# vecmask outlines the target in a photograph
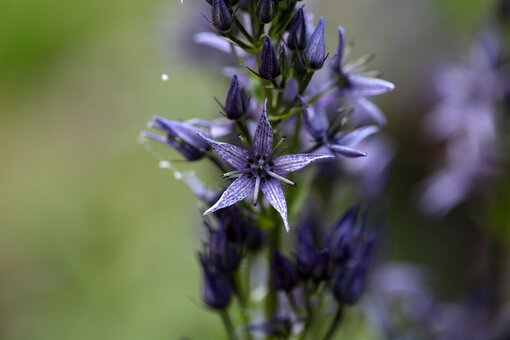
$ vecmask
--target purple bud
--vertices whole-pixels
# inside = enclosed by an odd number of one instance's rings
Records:
[[[292,49],[303,50],[306,46],[307,39],[306,24],[303,7],[302,7],[297,11],[293,20],[289,25],[289,35],[287,41],[287,46]]]
[[[331,63],[333,71],[339,74],[343,74],[342,65],[342,61],[344,53],[345,45],[345,32],[343,27],[339,26],[338,29],[339,37],[339,41],[336,53],[334,57],[332,59]]]
[[[280,68],[278,58],[272,46],[270,38],[266,36],[265,39],[261,54],[259,66],[259,73],[260,77],[271,80],[279,76],[280,74]]]
[[[260,0],[258,3],[256,10],[256,13],[262,23],[270,23],[272,20],[274,16],[274,5],[273,0]]]
[[[338,266],[335,271],[331,283],[331,288],[334,296],[337,301],[349,304],[355,303],[362,293],[366,285],[369,264],[371,259],[374,237],[365,233],[361,233],[353,243],[353,254],[351,258],[343,264]]]
[[[274,287],[278,290],[284,290],[288,292],[297,285],[298,280],[297,271],[295,266],[290,259],[285,256],[279,252],[277,250],[274,254],[273,259],[271,265],[271,280]]]
[[[312,277],[316,282],[325,281],[329,280],[331,276],[332,267],[329,255],[329,250],[325,248],[315,254],[312,264]]]
[[[329,239],[329,243],[330,255],[332,259],[336,262],[341,262],[346,260],[351,254],[350,247],[354,232],[356,224],[356,219],[357,207],[351,207],[341,218],[335,225],[333,229],[332,233]]]
[[[311,68],[316,70],[321,68],[326,58],[325,46],[324,35],[324,19],[325,18],[321,17],[319,22],[311,36],[308,42],[304,51],[308,64]]]
[[[233,289],[232,288],[232,284],[229,278],[224,274],[210,266],[204,258],[200,258],[203,276],[202,289],[203,298],[206,305],[212,308],[220,310],[227,308],[230,303]]]
[[[191,161],[201,159],[209,148],[209,144],[198,135],[197,130],[193,129],[191,125],[184,122],[173,121],[156,116],[155,115],[149,123],[149,126],[165,133],[167,137],[147,132],[143,133],[145,137],[152,139],[167,145],[173,148],[184,156],[187,160]]]
[[[215,27],[219,30],[223,32],[229,31],[232,24],[232,18],[227,6],[224,0],[212,0],[212,22]]]
[[[234,75],[232,79],[231,83],[226,100],[224,109],[226,114],[228,118],[234,120],[239,118],[245,113],[246,109],[246,97],[244,92],[242,88],[240,87],[237,75]]]
[[[227,235],[226,228],[223,226],[216,230],[209,228],[209,235],[206,245],[206,252],[203,257],[209,262],[209,264],[222,271],[222,272],[229,273],[236,271],[240,265],[241,255],[235,244],[229,242]]]

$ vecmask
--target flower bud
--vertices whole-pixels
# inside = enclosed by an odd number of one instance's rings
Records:
[[[308,65],[311,68],[315,70],[321,68],[326,58],[325,46],[324,35],[324,19],[325,18],[321,17],[319,22],[311,36],[306,46],[304,51]]]
[[[226,275],[215,269],[208,264],[207,261],[202,258],[200,258],[203,276],[202,289],[203,298],[206,305],[212,308],[220,310],[227,308],[230,303],[233,290],[231,281]]]
[[[224,109],[226,114],[228,118],[234,120],[239,118],[245,113],[246,109],[246,97],[244,92],[240,86],[238,79],[235,74],[232,79],[231,83],[226,100]]]
[[[302,7],[297,11],[293,21],[289,25],[289,35],[287,41],[287,46],[291,49],[303,50],[306,46],[307,38],[306,26],[306,22],[304,16],[304,11]]]
[[[271,80],[279,76],[281,72],[280,69],[278,58],[272,46],[270,38],[266,36],[264,44],[262,49],[259,66],[259,74],[262,78]]]
[[[156,116],[155,115],[149,123],[150,127],[166,133],[166,137],[161,135],[145,132],[144,136],[167,145],[173,148],[190,161],[201,159],[209,148],[209,144],[198,135],[196,130],[189,124],[185,122],[181,122],[170,120]]]
[[[295,287],[298,281],[297,272],[296,268],[292,261],[282,254],[277,251],[274,254],[273,259],[271,265],[271,280],[274,287],[278,290],[284,290],[288,292]]]
[[[259,0],[256,10],[256,13],[262,23],[270,23],[272,20],[274,16],[274,5],[273,0]]]
[[[223,32],[229,31],[232,24],[232,18],[227,6],[224,0],[212,0],[212,22],[215,27],[219,30]]]
[[[211,265],[225,273],[230,273],[236,271],[240,264],[241,256],[235,244],[230,243],[228,239],[225,227],[221,227],[216,230],[209,228],[209,236],[206,243],[207,249],[207,253],[203,255]]]

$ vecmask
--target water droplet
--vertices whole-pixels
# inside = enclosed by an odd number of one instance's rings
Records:
[[[175,171],[174,173],[174,177],[178,180],[182,180],[183,178],[183,174],[180,172],[179,171]]]
[[[170,76],[166,73],[162,73],[161,76],[161,80],[165,82],[168,81],[169,77]],[[181,2],[182,4],[182,1]]]
[[[171,163],[169,161],[165,160],[161,160],[159,163],[159,167],[162,169],[170,169],[171,167]]]

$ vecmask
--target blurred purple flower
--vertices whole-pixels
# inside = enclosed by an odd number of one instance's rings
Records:
[[[494,162],[498,155],[497,119],[496,102],[500,96],[497,77],[493,60],[493,51],[487,50],[487,46],[477,42],[471,52],[468,62],[464,65],[456,65],[445,69],[437,76],[435,85],[440,97],[440,102],[427,118],[426,125],[426,133],[434,140],[445,143],[445,158],[442,167],[430,176],[424,183],[425,188],[421,198],[421,206],[423,210],[431,214],[440,215],[446,213],[465,199],[477,188],[476,184],[496,171]]]

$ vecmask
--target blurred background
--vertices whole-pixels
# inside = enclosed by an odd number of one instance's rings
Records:
[[[200,298],[200,279],[195,253],[199,246],[200,215],[191,193],[167,171],[158,168],[158,158],[137,142],[139,133],[153,113],[174,119],[215,117],[218,111],[212,96],[223,98],[229,84],[215,64],[201,62],[191,47],[191,33],[202,20],[195,0],[150,1],[122,0],[73,2],[61,0],[2,0],[0,10],[0,339],[12,340],[77,339],[132,339],[221,338],[223,332],[217,316],[204,310]],[[308,1],[308,9],[326,17],[329,52],[336,46],[336,24],[342,24],[356,45],[355,53],[376,52],[374,67],[397,86],[397,90],[379,101],[390,121],[384,133],[392,139],[396,150],[385,200],[387,210],[386,233],[382,261],[405,261],[425,266],[433,275],[433,289],[440,298],[455,301],[466,296],[475,261],[485,271],[496,288],[493,298],[500,302],[509,297],[508,236],[510,207],[508,175],[502,174],[498,185],[484,199],[486,209],[476,211],[478,200],[458,207],[443,218],[429,218],[418,210],[415,194],[416,186],[431,172],[430,159],[435,151],[419,133],[421,118],[435,105],[431,76],[434,69],[443,61],[456,61],[470,48],[474,34],[494,4],[484,0],[344,0],[340,1]],[[170,160],[179,156],[166,150]]]

